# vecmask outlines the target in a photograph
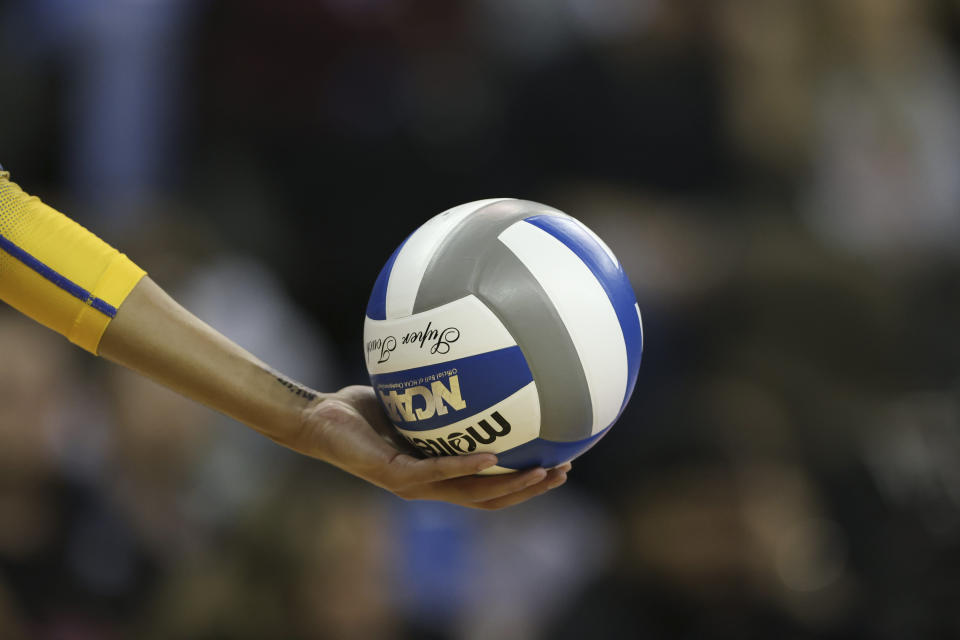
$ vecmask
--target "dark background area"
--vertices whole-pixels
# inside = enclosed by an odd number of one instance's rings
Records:
[[[960,637],[960,251],[960,7],[955,1],[849,0],[345,1],[9,0],[0,3],[0,161],[17,182],[122,249],[191,310],[271,364],[322,390],[364,381],[360,333],[367,295],[384,261],[403,238],[429,217],[459,203],[501,195],[545,202],[581,219],[607,241],[631,276],[643,314],[646,342],[636,393],[617,427],[577,464],[566,487],[521,507],[494,514],[399,500],[271,444],[219,416],[80,352],[7,309],[0,317],[0,638],[42,638],[861,638]]]

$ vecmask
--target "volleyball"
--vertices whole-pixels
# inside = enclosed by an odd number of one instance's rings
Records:
[[[625,408],[636,382],[643,346],[642,320],[633,289],[617,258],[601,239],[578,220],[554,208],[531,201],[503,198],[472,202],[449,209],[424,223],[395,250],[378,276],[367,307],[364,331],[364,355],[370,380],[387,415],[402,436],[427,457],[490,452],[498,455],[498,464],[484,473],[503,473],[539,466],[551,468],[580,456],[608,432]]]

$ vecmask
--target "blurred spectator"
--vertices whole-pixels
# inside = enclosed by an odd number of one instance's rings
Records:
[[[827,241],[859,254],[914,263],[940,257],[957,258],[956,244],[960,236],[960,93],[960,68],[944,47],[941,35],[934,30],[931,4],[906,0],[860,1],[828,5],[826,18],[836,33],[818,96],[818,126],[810,204],[811,221]]]
[[[66,3],[61,0],[13,1],[7,15],[16,27],[6,29],[18,52],[55,61],[66,80],[61,111],[57,114],[66,123],[63,160],[70,190],[99,229],[126,229],[137,225],[149,201],[169,189],[180,170],[180,129],[183,73],[189,44],[186,35],[192,16],[204,3],[183,1],[93,0]]]

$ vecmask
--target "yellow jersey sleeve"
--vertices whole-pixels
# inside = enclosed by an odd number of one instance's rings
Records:
[[[0,299],[88,351],[96,355],[100,339],[119,308],[145,272],[126,257],[75,222],[21,190],[19,186],[9,180],[9,173],[0,171]]]

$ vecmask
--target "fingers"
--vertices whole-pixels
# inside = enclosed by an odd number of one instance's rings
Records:
[[[548,472],[541,481],[523,490],[486,501],[467,505],[477,508],[489,510],[495,510],[513,506],[540,495],[565,483],[567,479],[567,472],[557,468]]]
[[[568,462],[549,470],[537,468],[509,474],[479,477],[474,474],[497,464],[496,455],[483,453],[466,456],[455,456],[420,459],[402,454],[397,455],[390,463],[390,478],[386,485],[399,496],[408,499],[439,500],[474,508],[493,510],[516,505],[562,485],[573,465]]]
[[[567,463],[548,471],[542,468],[538,468],[499,476],[467,477],[459,477],[419,486],[409,491],[396,492],[401,496],[410,499],[439,500],[473,508],[489,510],[498,509],[516,505],[562,485],[566,481],[571,465]]]
[[[394,484],[400,488],[432,483],[437,483],[466,476],[471,476],[496,464],[498,459],[492,454],[485,453],[466,456],[454,456],[419,459],[406,455],[396,456],[390,464],[392,468],[390,473],[394,476]]]
[[[526,471],[496,476],[470,477],[453,479],[442,483],[442,487],[437,488],[438,493],[449,495],[452,500],[462,504],[484,502],[519,492],[544,480],[549,473],[540,467]]]
[[[466,499],[476,503],[487,502],[519,492],[543,481],[548,475],[548,470],[537,468],[499,476],[492,476],[459,478],[447,481],[443,483],[445,490],[450,491],[460,500]],[[556,467],[553,471],[566,475],[573,467],[569,462]]]

